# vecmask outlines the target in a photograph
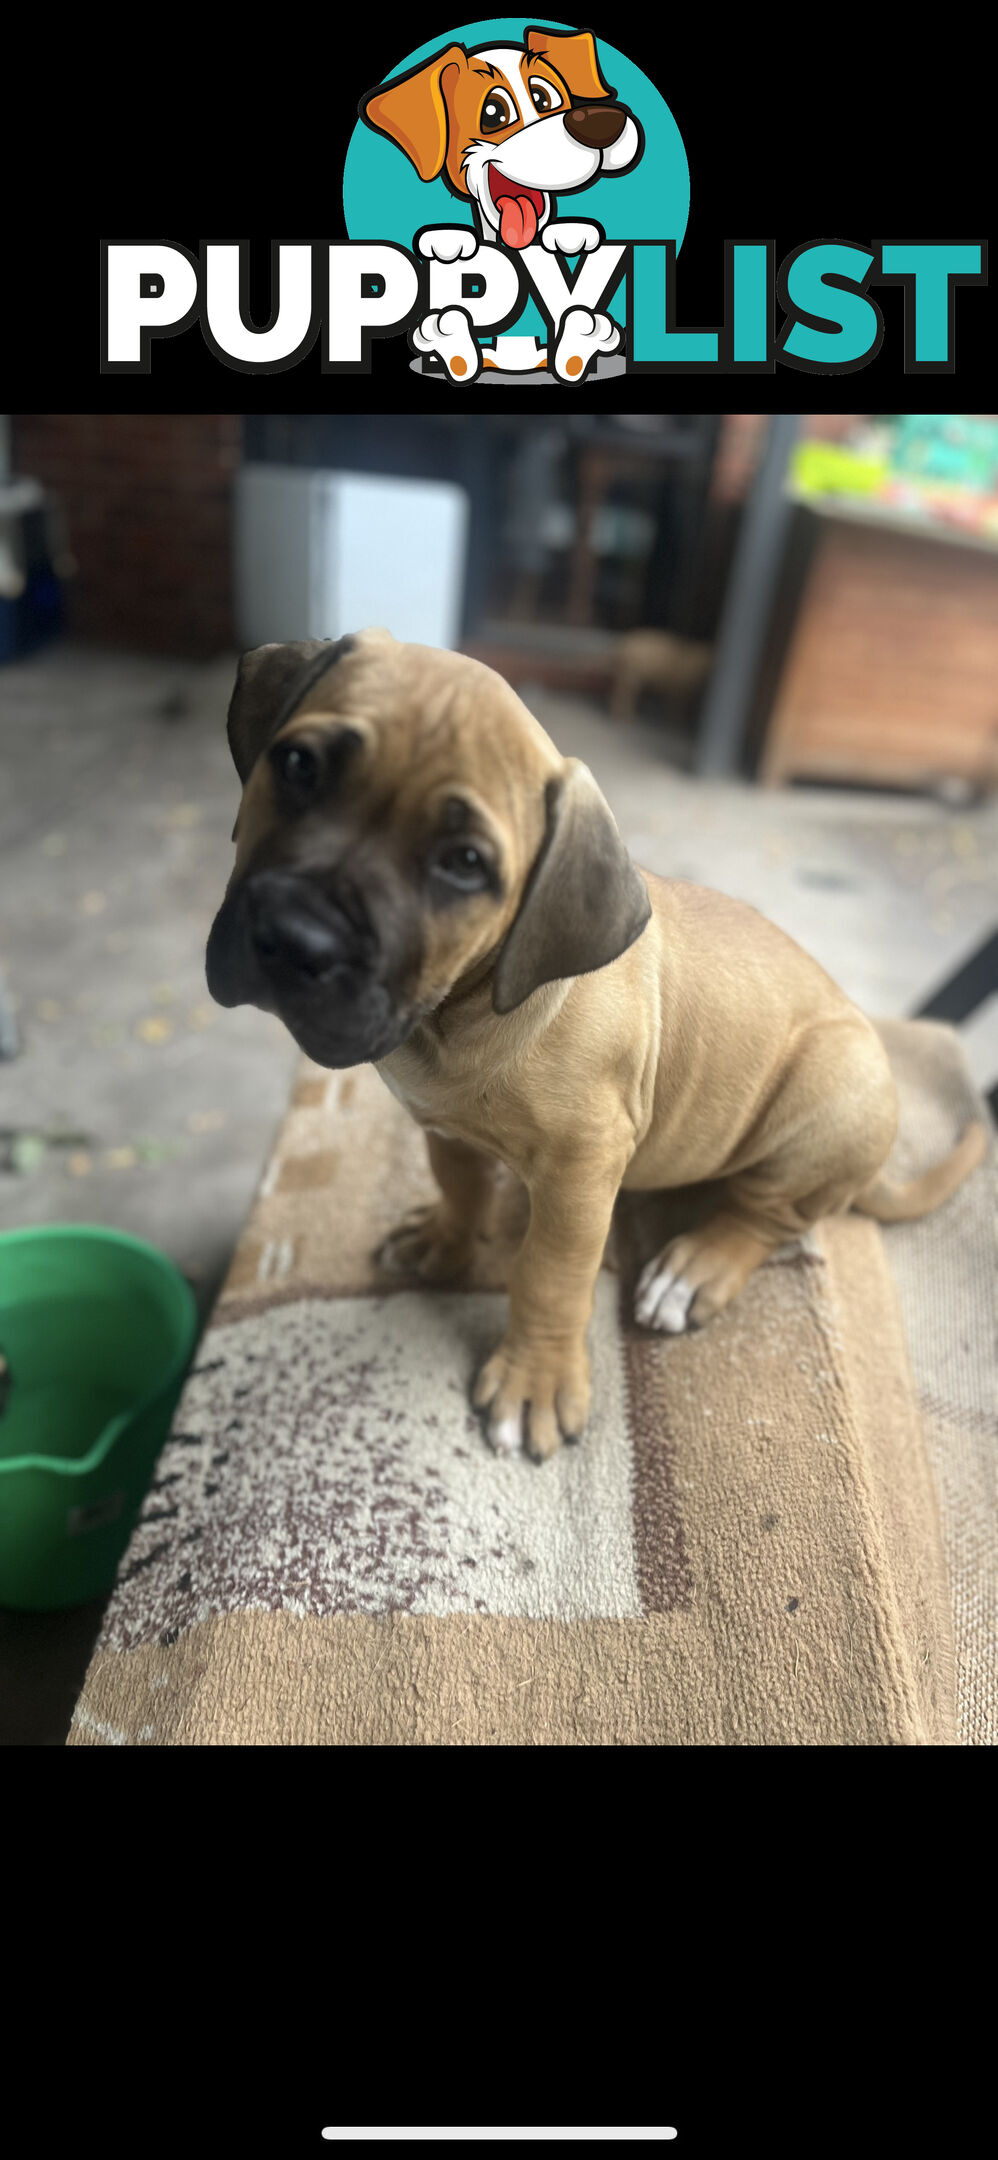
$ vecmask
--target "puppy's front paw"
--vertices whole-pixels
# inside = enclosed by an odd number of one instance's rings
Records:
[[[514,1346],[507,1337],[483,1368],[474,1386],[472,1397],[474,1407],[485,1412],[487,1437],[497,1454],[512,1455],[525,1450],[538,1463],[556,1452],[564,1439],[577,1439],[585,1428],[589,1406],[588,1360],[584,1344],[558,1350]]]
[[[413,1275],[426,1282],[441,1283],[451,1281],[465,1270],[470,1262],[473,1241],[454,1221],[445,1209],[437,1204],[415,1209],[389,1234],[375,1256],[377,1264],[387,1273]]]

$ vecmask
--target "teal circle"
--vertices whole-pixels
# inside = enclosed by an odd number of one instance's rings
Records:
[[[597,51],[603,75],[640,122],[645,136],[643,155],[633,170],[619,177],[607,176],[560,199],[560,214],[599,221],[609,239],[675,241],[678,253],[685,235],[689,211],[689,166],[679,128],[664,98],[634,62],[609,42],[597,36]],[[411,248],[416,231],[431,225],[475,225],[470,201],[453,195],[442,177],[423,183],[402,150],[358,119],[349,144],[343,175],[343,204],[346,231],[351,240],[380,239]],[[416,47],[383,78],[388,82],[455,42],[469,47],[524,43],[524,18],[495,18],[461,25]],[[533,302],[529,300],[515,328],[520,332],[543,334],[544,324]],[[570,31],[576,26],[554,22],[545,27]],[[619,321],[623,308],[613,307]]]

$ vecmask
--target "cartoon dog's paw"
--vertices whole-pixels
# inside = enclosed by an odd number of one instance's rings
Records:
[[[420,352],[436,355],[453,381],[465,385],[475,381],[481,369],[481,352],[473,336],[469,317],[463,309],[452,307],[439,312],[428,314],[411,333],[412,345]]]
[[[389,1234],[375,1255],[376,1263],[385,1273],[413,1275],[428,1283],[449,1282],[466,1270],[471,1258],[473,1241],[452,1219],[446,1209],[436,1203],[412,1210]]]
[[[477,234],[466,227],[427,229],[419,233],[416,244],[420,253],[426,260],[450,263],[473,256],[478,248]]]
[[[600,227],[592,222],[559,220],[548,225],[543,231],[541,237],[542,245],[549,251],[570,256],[590,252],[600,246],[604,237]]]
[[[485,1413],[487,1437],[496,1454],[518,1454],[524,1446],[532,1459],[539,1462],[556,1453],[564,1439],[577,1439],[585,1428],[589,1407],[588,1361],[583,1341],[557,1349],[549,1345],[534,1349],[527,1345],[515,1346],[508,1336],[481,1370],[472,1393],[473,1407]]]
[[[554,371],[558,378],[572,384],[579,384],[600,355],[614,351],[620,343],[620,330],[609,317],[580,307],[569,308],[562,321],[554,356]]]

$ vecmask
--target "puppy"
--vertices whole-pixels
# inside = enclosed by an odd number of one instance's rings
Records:
[[[774,1249],[824,1216],[854,1206],[885,1221],[917,1216],[945,1199],[988,1150],[983,1126],[972,1126],[945,1162],[907,1187],[887,1185],[880,1172],[896,1132],[897,1104],[887,1058],[873,1027],[804,951],[752,909],[716,892],[639,872],[587,767],[561,755],[507,683],[478,662],[369,631],[334,642],[264,646],[242,658],[227,721],[242,789],[234,870],[207,946],[208,989],[222,1006],[250,1002],[280,1015],[305,1053],[330,1068],[370,1061],[423,1129],[441,1197],[389,1240],[385,1260],[437,1281],[460,1273],[486,1220],[496,1160],[518,1173],[530,1195],[530,1223],[511,1275],[508,1330],[473,1387],[493,1447],[542,1459],[584,1430],[590,1397],[585,1333],[617,1191],[716,1183],[717,1212],[653,1259],[637,1287],[638,1320],[673,1334],[715,1315]]]
[[[636,165],[644,149],[641,126],[602,78],[593,34],[529,28],[523,44],[467,49],[454,43],[405,75],[378,86],[361,101],[361,117],[401,149],[424,182],[443,176],[451,193],[473,205],[481,239],[519,254],[539,240],[545,249],[571,256],[597,248],[604,236],[594,222],[557,219],[555,197],[582,189],[602,174],[621,174]],[[469,384],[484,365],[534,369],[548,365],[548,354],[526,339],[504,338],[496,354],[479,352],[466,310],[455,307],[425,317],[412,337],[417,351],[437,353],[455,380]],[[609,317],[570,307],[558,326],[553,361],[561,380],[578,383],[599,353],[615,351],[621,336]],[[448,263],[476,253],[476,237],[464,226],[423,230],[417,242],[424,257]]]

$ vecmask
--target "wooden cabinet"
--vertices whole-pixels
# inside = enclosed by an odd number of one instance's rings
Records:
[[[761,748],[758,777],[769,785],[795,777],[919,786],[954,775],[984,787],[998,786],[998,548],[960,536],[939,538],[873,517],[807,512],[816,527],[810,537],[809,560]]]

